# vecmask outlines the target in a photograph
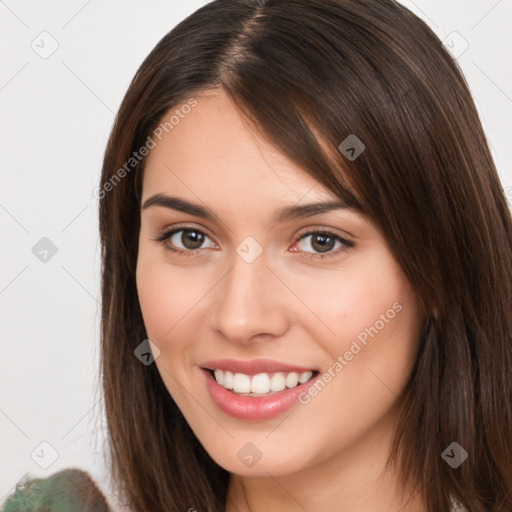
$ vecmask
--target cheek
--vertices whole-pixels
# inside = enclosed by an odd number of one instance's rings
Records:
[[[176,320],[175,318],[176,306],[175,294],[169,292],[170,283],[165,276],[159,271],[158,266],[139,258],[137,269],[137,287],[139,300],[147,332],[149,338],[155,341],[160,346],[159,341],[164,338],[166,332],[171,329]]]
[[[396,262],[386,250],[379,250],[360,259],[357,265],[351,265],[350,269],[327,272],[325,277],[315,279],[315,286],[304,276],[296,276],[297,291],[310,311],[316,313],[304,315],[302,324],[327,355],[325,362],[326,379],[332,379],[333,384],[326,384],[330,391],[324,395],[325,400],[318,400],[318,406],[324,404],[327,410],[321,413],[329,414],[329,404],[343,396],[345,405],[350,409],[354,418],[359,418],[361,404],[368,404],[368,409],[382,414],[404,387],[414,364],[419,336],[417,330],[417,315],[415,297],[409,282]],[[350,390],[351,399],[346,399],[346,393]]]
[[[180,384],[188,381],[187,370],[194,351],[194,333],[199,321],[199,303],[205,293],[194,277],[194,282],[190,283],[190,271],[186,274],[186,269],[174,268],[152,254],[147,255],[141,250],[137,265],[136,278],[139,301],[148,338],[159,348],[160,354],[155,363],[168,391],[182,410],[189,410],[187,395]]]
[[[139,300],[148,336],[153,338],[161,350],[167,349],[170,341],[176,342],[175,334],[187,324],[187,320],[194,315],[197,305],[207,292],[206,282],[194,273],[192,278],[189,270],[168,265],[160,258],[153,258],[142,253],[138,258],[136,277]]]
[[[330,354],[337,353],[358,336],[364,342],[365,334],[369,336],[368,330],[375,333],[374,326],[379,331],[391,332],[392,325],[396,326],[405,317],[414,313],[409,306],[412,294],[409,284],[401,270],[385,251],[379,251],[368,255],[346,269],[342,268],[322,273],[316,272],[314,280],[306,273],[290,276],[294,283],[294,289],[298,296],[309,311],[302,318],[307,320],[308,329],[316,340],[320,335],[331,347]]]

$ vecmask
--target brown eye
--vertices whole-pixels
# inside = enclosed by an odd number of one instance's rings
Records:
[[[311,246],[318,252],[327,252],[333,249],[335,245],[336,240],[332,237],[327,236],[320,234],[312,235],[311,242]]]
[[[304,234],[300,236],[295,245],[299,251],[310,254],[308,257],[316,257],[320,258],[338,254],[340,250],[347,249],[354,247],[354,243],[345,239],[338,235],[327,231],[312,231]]]
[[[205,235],[203,233],[196,231],[182,230],[180,240],[184,247],[188,249],[196,249],[200,248],[203,243],[205,239]]]
[[[205,233],[196,229],[185,229],[181,228],[168,231],[163,233],[157,238],[155,240],[164,244],[167,249],[177,252],[189,252],[204,248],[213,247],[217,247]]]

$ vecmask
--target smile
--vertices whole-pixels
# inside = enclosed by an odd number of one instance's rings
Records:
[[[201,371],[205,379],[206,387],[213,402],[223,412],[234,418],[249,420],[262,420],[275,417],[297,404],[299,395],[308,389],[320,374],[319,370],[263,359],[258,359],[250,361],[230,360],[220,360],[208,362],[201,365]]]
[[[227,389],[244,396],[260,396],[281,391],[287,388],[291,389],[305,383],[311,379],[313,375],[313,371],[308,371],[300,373],[296,372],[291,372],[285,373],[281,372],[269,373],[261,373],[254,375],[250,375],[242,373],[233,373],[227,370],[215,369],[213,373],[217,383]]]

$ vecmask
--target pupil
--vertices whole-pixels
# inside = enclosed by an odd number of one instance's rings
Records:
[[[200,233],[192,231],[184,231],[182,235],[181,240],[184,246],[190,249],[195,249],[201,247],[204,239],[204,236]]]
[[[327,252],[333,248],[335,240],[331,237],[322,235],[315,235],[312,239],[312,244],[315,250],[319,252]]]

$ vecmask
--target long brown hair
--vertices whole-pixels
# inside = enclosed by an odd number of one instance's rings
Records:
[[[145,367],[134,355],[134,349],[147,337],[137,296],[135,274],[140,223],[141,186],[144,161],[132,155],[146,145],[170,109],[207,90],[222,87],[255,130],[334,193],[367,213],[380,229],[415,290],[424,311],[419,353],[405,393],[403,413],[388,464],[398,468],[402,492],[419,492],[430,512],[450,511],[452,497],[472,512],[501,512],[512,509],[512,224],[509,210],[470,91],[457,64],[428,26],[404,7],[391,0],[215,0],[196,11],[163,37],[139,68],[119,109],[105,153],[100,186],[100,230],[102,249],[102,377],[113,480],[133,511],[224,511],[229,473],[217,465],[202,448],[167,390],[154,364]],[[466,462],[454,469],[440,455],[455,441],[469,454]],[[365,144],[365,150],[353,160],[337,148],[351,134]]]

